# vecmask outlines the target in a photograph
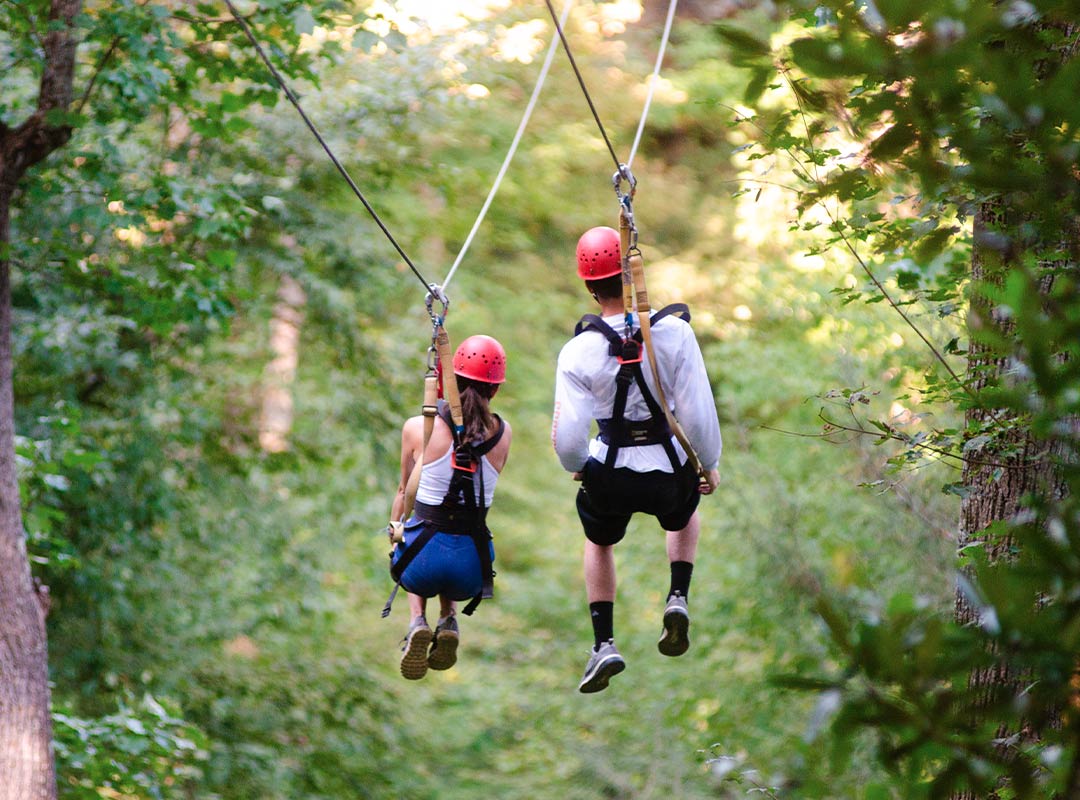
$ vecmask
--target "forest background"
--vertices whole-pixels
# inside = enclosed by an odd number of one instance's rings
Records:
[[[495,406],[515,426],[515,445],[490,519],[498,553],[497,597],[465,621],[459,666],[412,685],[396,675],[404,611],[378,618],[389,583],[383,529],[396,483],[400,421],[418,411],[430,329],[420,289],[271,83],[196,88],[201,115],[165,104],[140,122],[95,117],[92,103],[69,145],[32,175],[16,200],[12,234],[16,425],[22,502],[33,573],[49,590],[48,636],[61,797],[379,798],[740,796],[752,787],[810,797],[909,797],[874,760],[821,746],[837,695],[782,691],[771,677],[831,669],[837,658],[816,605],[822,586],[872,618],[891,596],[945,612],[953,606],[957,467],[886,449],[875,435],[821,436],[823,418],[877,417],[918,435],[930,355],[895,309],[880,301],[852,253],[822,244],[821,223],[788,188],[806,165],[754,151],[756,113],[798,110],[799,93],[770,77],[747,108],[745,59],[696,5],[679,18],[634,170],[640,182],[635,207],[654,305],[689,302],[716,394],[725,440],[721,489],[703,503],[702,544],[691,597],[693,649],[675,662],[654,651],[667,575],[660,532],[638,520],[619,549],[618,640],[630,667],[604,694],[586,698],[573,691],[589,645],[573,485],[550,450],[554,357],[590,303],[573,275],[573,243],[584,228],[616,221],[610,161],[567,63],[559,57],[512,169],[453,286],[447,326],[454,342],[479,331],[496,335],[509,351],[509,379]],[[272,51],[304,65],[301,100],[397,237],[433,281],[442,277],[469,230],[519,119],[552,29],[540,4],[398,4],[336,8],[335,25],[283,2],[293,29],[259,31],[299,45],[299,52]],[[639,117],[666,4],[620,1],[575,7],[567,32],[618,151],[625,152]],[[880,280],[909,298],[908,312],[961,368],[962,302],[920,304],[910,260],[901,251],[880,258]],[[210,3],[168,21],[227,66],[244,44],[222,8]],[[156,76],[99,71],[111,95],[153,107]],[[970,220],[958,218],[947,253],[933,255],[926,283],[970,260]],[[764,6],[738,14],[741,28],[782,38],[807,25]],[[34,87],[5,83],[3,114],[16,115]],[[955,406],[934,406],[936,428],[959,424]],[[106,20],[105,7],[89,3],[90,20]]]

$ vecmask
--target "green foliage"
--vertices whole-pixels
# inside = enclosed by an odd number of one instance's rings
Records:
[[[793,161],[799,230],[820,233],[812,252],[848,251],[872,285],[836,289],[844,301],[885,302],[918,333],[933,361],[917,391],[930,409],[953,404],[982,411],[967,426],[917,424],[915,434],[858,411],[865,392],[846,388],[826,396],[841,408],[840,416],[823,416],[825,436],[865,435],[901,448],[889,458],[896,468],[931,453],[967,464],[966,481],[946,484],[945,491],[968,497],[1023,470],[1046,475],[1055,464],[1064,487],[1025,486],[1027,512],[982,535],[1010,557],[990,561],[982,544],[964,550],[961,598],[978,612],[979,626],[959,629],[938,607],[906,592],[883,604],[822,592],[816,609],[833,638],[835,665],[779,680],[791,688],[821,692],[818,707],[828,718],[838,773],[851,767],[850,747],[872,731],[878,760],[892,773],[903,797],[944,797],[957,790],[1019,798],[1075,795],[1080,739],[1070,712],[1075,649],[1070,632],[1076,628],[1076,495],[1080,482],[1075,465],[1077,407],[1075,269],[1077,241],[1074,222],[1080,195],[1075,179],[1077,107],[1061,87],[1075,71],[1075,10],[1051,3],[1008,4],[890,3],[831,3],[789,30],[775,51],[742,31],[716,30],[750,71],[747,94],[758,110],[735,121],[753,127],[748,160]],[[968,285],[964,266],[971,259],[970,217],[996,204],[1009,210],[975,233],[985,283]],[[999,323],[938,332],[933,316],[947,322],[969,300]],[[1020,683],[969,689],[968,674],[979,668]],[[965,337],[975,346],[966,378],[953,358],[966,352]],[[1036,453],[1017,432],[1031,432],[1039,443]],[[766,91],[770,69],[782,79]],[[1038,731],[1035,741],[1011,732]]]
[[[139,699],[127,695],[113,714],[96,719],[82,719],[61,708],[53,709],[54,741],[59,776],[59,797],[72,800],[96,800],[102,797],[141,797],[158,799],[187,797],[186,788],[201,776],[200,764],[205,760],[205,736],[196,728],[178,717],[177,710],[148,694]]]
[[[515,427],[514,451],[491,516],[498,554],[498,598],[463,623],[461,662],[452,672],[407,685],[396,672],[403,602],[389,622],[377,619],[389,585],[381,531],[396,481],[400,421],[417,410],[429,326],[415,285],[291,112],[220,7],[119,4],[115,20],[104,6],[88,6],[82,76],[100,74],[71,146],[33,175],[20,196],[15,220],[17,391],[24,499],[36,574],[51,587],[50,655],[57,705],[100,743],[60,772],[114,777],[113,761],[174,793],[227,798],[688,797],[740,796],[751,786],[787,791],[797,778],[820,796],[880,798],[889,778],[855,732],[849,771],[832,775],[805,734],[814,698],[776,693],[767,676],[818,669],[828,641],[814,614],[815,587],[834,583],[854,595],[904,590],[946,605],[945,550],[956,498],[938,494],[935,473],[884,473],[870,441],[845,450],[760,429],[810,427],[828,387],[874,385],[828,397],[888,420],[887,396],[920,370],[920,350],[883,305],[831,305],[848,265],[821,258],[821,271],[802,271],[786,250],[826,229],[837,246],[862,231],[833,220],[790,233],[768,221],[772,211],[730,194],[737,132],[724,126],[740,82],[706,27],[680,23],[665,72],[673,92],[658,96],[635,168],[641,182],[636,207],[655,301],[689,300],[724,417],[724,485],[703,507],[703,547],[694,575],[692,652],[671,664],[654,652],[666,575],[659,531],[639,520],[619,549],[618,637],[631,668],[595,703],[573,692],[589,643],[572,484],[559,470],[548,444],[553,359],[589,300],[571,280],[573,243],[583,226],[615,221],[609,163],[569,70],[556,70],[516,164],[453,287],[452,337],[492,331],[508,346],[511,378],[495,404]],[[296,2],[242,6],[331,143],[427,275],[442,276],[471,226],[539,66],[503,57],[496,43],[540,12],[519,6],[470,24],[464,46],[451,32],[411,38],[356,29],[353,46],[296,51],[313,22]],[[617,146],[626,148],[640,112],[637,93],[654,57],[655,31],[608,28],[600,4],[579,8],[569,30]],[[289,452],[266,454],[256,439],[274,297],[283,274],[306,291]],[[127,709],[175,752],[147,767],[121,749],[116,699],[134,685],[180,701],[168,725]],[[904,298],[956,305],[953,250],[896,268]],[[884,252],[918,236],[915,221],[887,220],[868,204],[863,212]],[[754,782],[733,787],[701,750],[710,744],[761,770]],[[829,148],[803,147],[792,130],[780,130],[808,176]],[[749,214],[764,243],[751,254],[740,214]],[[945,213],[925,224],[927,235],[955,226]],[[820,105],[823,96],[795,81],[801,99]],[[858,483],[895,488],[881,497],[856,488]],[[861,202],[864,186],[851,182],[843,190]]]

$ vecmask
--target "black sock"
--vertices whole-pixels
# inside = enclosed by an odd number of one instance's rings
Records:
[[[589,604],[592,625],[594,633],[595,646],[597,650],[603,643],[613,639],[613,601],[598,601]]]
[[[684,561],[675,561],[670,563],[671,575],[671,582],[668,597],[677,592],[681,594],[684,599],[688,597],[688,593],[693,569],[693,563]]]

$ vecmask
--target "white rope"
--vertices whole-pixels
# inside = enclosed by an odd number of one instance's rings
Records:
[[[514,156],[517,148],[531,116],[550,68],[560,39],[554,34],[535,86],[523,116],[501,167],[475,222],[445,279],[441,288],[446,289],[463,259],[487,213]],[[567,0],[560,16],[560,25],[564,25],[574,0]]]
[[[651,77],[646,100],[629,157],[626,163],[627,167],[631,167],[639,145],[656,86],[659,81],[659,73],[671,30],[677,4],[677,0],[670,0],[663,34],[653,73]]]

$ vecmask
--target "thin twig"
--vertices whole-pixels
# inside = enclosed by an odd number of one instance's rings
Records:
[[[1018,469],[1023,465],[1013,465],[969,458],[922,442],[917,442],[890,429],[889,431],[873,430],[863,427],[857,422],[858,427],[851,427],[832,420],[825,415],[824,410],[820,410],[818,416],[825,424],[836,429],[883,439],[895,440],[914,448],[919,448],[946,458],[950,458],[968,464],[1006,469]]]
[[[95,67],[90,79],[76,108],[76,113],[80,114],[88,101],[96,83],[103,70],[122,40],[122,36],[117,36],[113,38],[104,54],[99,59]]]
[[[734,179],[727,179],[716,182],[720,185],[732,183],[739,184],[749,183],[770,186],[775,186],[792,192],[801,195],[803,191],[798,188],[782,183],[774,181],[769,181],[756,178],[749,179],[738,178]]]
[[[817,415],[823,422],[835,430],[815,433],[798,432],[762,424],[759,428],[799,438],[823,439],[831,443],[845,444],[849,442],[836,442],[831,438],[836,431],[844,431],[860,435],[902,442],[908,446],[921,449],[934,454],[942,459],[947,458],[978,466],[986,466],[1007,469],[1018,469],[1021,465],[1011,465],[968,458],[925,443],[915,442],[897,433],[868,429],[861,426],[855,427],[846,426],[830,419],[822,412]],[[954,469],[959,468],[954,465],[948,464]]]

